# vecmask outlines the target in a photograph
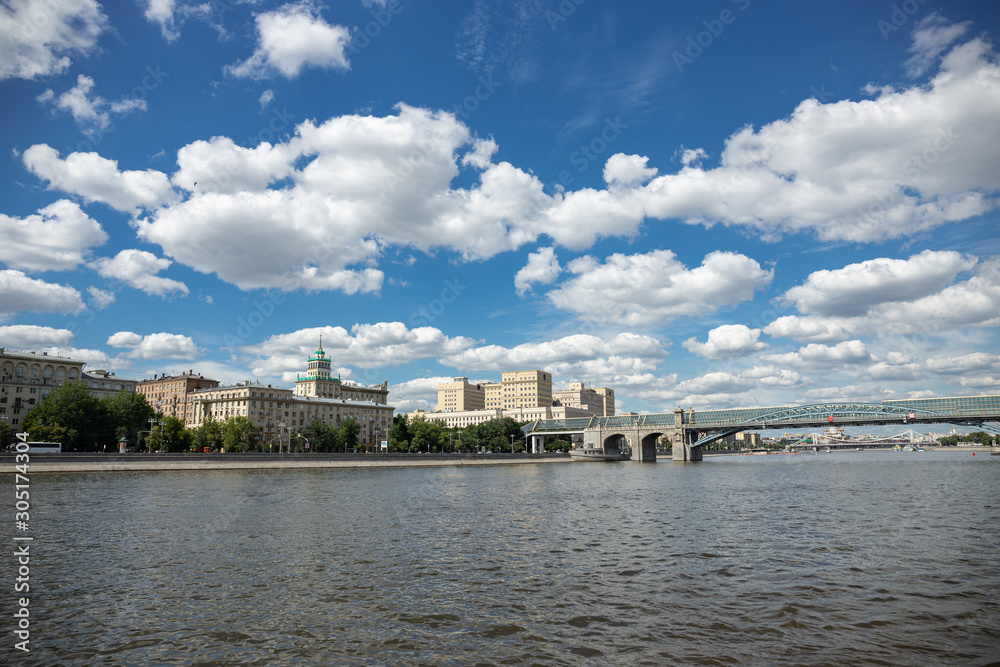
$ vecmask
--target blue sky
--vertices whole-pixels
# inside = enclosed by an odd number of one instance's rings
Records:
[[[345,380],[390,383],[390,402],[403,411],[434,408],[437,382],[456,375],[493,382],[503,370],[540,368],[553,372],[557,389],[575,380],[615,388],[621,410],[648,411],[995,393],[1000,382],[1000,239],[997,208],[1000,183],[1000,16],[993,2],[801,3],[750,0],[622,4],[589,0],[489,2],[316,2],[11,0],[0,6],[0,79],[4,173],[0,199],[0,347],[64,354],[135,379],[190,370],[227,382],[252,379],[289,386],[320,338]]]

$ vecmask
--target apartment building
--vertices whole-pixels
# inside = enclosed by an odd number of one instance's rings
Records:
[[[303,374],[297,374],[294,393],[298,397],[333,398],[387,405],[388,382],[384,381],[379,385],[369,386],[342,380],[339,374],[334,378],[331,369],[331,360],[326,356],[320,340],[319,348],[307,359],[307,371]]]
[[[576,408],[597,416],[615,416],[615,407],[614,390],[606,387],[589,388],[581,382],[571,382],[566,390],[560,390],[553,392],[553,404]]]
[[[438,383],[438,399],[436,411],[441,412],[456,412],[485,410],[486,396],[484,385],[480,384],[470,384],[467,377],[455,377],[451,383]]]
[[[192,409],[189,428],[199,428],[209,416],[218,421],[223,421],[230,417],[244,416],[259,428],[261,442],[288,443],[289,438],[306,429],[316,419],[337,428],[343,419],[352,418],[359,424],[359,444],[376,446],[387,437],[391,425],[394,407],[387,405],[387,381],[379,386],[369,387],[344,383],[330,375],[330,362],[321,347],[308,359],[306,375],[298,375],[295,390],[247,381],[236,385],[206,388],[192,392],[189,399]]]
[[[189,399],[189,395],[196,390],[220,386],[219,381],[194,374],[192,369],[186,373],[174,376],[158,375],[151,379],[145,379],[137,383],[136,391],[144,395],[148,403],[157,411],[166,416],[176,417],[184,422],[185,426],[190,426],[193,419],[193,404]]]
[[[99,398],[115,395],[122,391],[134,394],[139,381],[118,377],[115,373],[100,369],[92,371],[84,371],[81,378],[82,382],[93,395]]]
[[[525,370],[523,371],[503,371],[501,377],[501,382],[484,385],[485,397],[485,409],[497,409],[506,410],[518,408],[552,407],[552,374],[539,370]]]
[[[52,389],[65,383],[79,381],[82,376],[85,363],[46,353],[13,351],[0,347],[0,419],[6,422],[17,431],[30,410],[50,393]]]

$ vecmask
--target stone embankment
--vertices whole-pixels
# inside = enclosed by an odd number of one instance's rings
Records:
[[[506,465],[536,463],[560,463],[573,461],[569,455],[558,453],[536,454],[233,454],[94,454],[63,453],[59,454],[30,454],[29,461],[29,473],[194,470],[338,468],[452,466],[477,465]],[[0,458],[0,473],[15,473],[15,454],[2,454]]]

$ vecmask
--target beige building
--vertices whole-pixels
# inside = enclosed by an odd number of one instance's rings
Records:
[[[614,390],[606,387],[588,388],[581,382],[574,382],[569,384],[569,389],[552,392],[553,404],[579,409],[596,416],[615,416],[615,407]]]
[[[388,387],[387,381],[375,386],[368,386],[341,380],[340,376],[333,377],[331,373],[331,360],[326,356],[320,342],[319,347],[307,361],[307,370],[305,374],[298,374],[294,394],[301,397],[336,398],[351,401],[369,402],[387,405]]]
[[[157,412],[180,419],[188,426],[192,423],[193,415],[193,405],[189,399],[190,392],[201,389],[219,386],[219,381],[203,377],[201,374],[195,375],[192,370],[187,373],[175,376],[156,376],[152,379],[145,379],[137,383],[136,391],[144,395],[149,403]]]
[[[79,381],[82,376],[85,363],[45,353],[12,351],[0,347],[0,420],[5,421],[17,431],[30,410],[50,393],[52,389],[65,383]]]
[[[529,408],[516,408],[508,410],[490,409],[471,411],[448,411],[428,412],[421,410],[416,410],[407,415],[408,422],[420,418],[430,421],[437,421],[447,428],[461,428],[501,418],[508,417],[520,422],[528,422],[545,419],[563,419],[594,416],[590,413],[572,407],[558,406],[545,406]]]
[[[538,370],[527,370],[525,371],[503,371],[500,384],[492,383],[484,386],[485,394],[485,408],[507,410],[518,408],[552,407],[552,377],[550,373]]]
[[[288,445],[290,438],[307,429],[312,422],[317,419],[335,428],[346,418],[353,418],[359,425],[359,445],[378,447],[379,441],[387,439],[394,408],[387,405],[387,381],[377,387],[366,387],[359,385],[348,385],[330,377],[330,362],[320,347],[308,361],[306,376],[299,376],[295,390],[248,382],[231,386],[206,388],[191,393],[192,417],[189,428],[199,428],[209,415],[217,421],[224,421],[231,417],[244,416],[259,428],[261,442]],[[353,396],[364,396],[376,400],[356,400]]]
[[[484,410],[486,405],[486,396],[484,385],[478,384],[470,384],[467,377],[455,377],[451,383],[438,383],[438,400],[436,408],[437,412],[474,411]]]
[[[112,372],[102,370],[84,371],[82,375],[82,381],[91,393],[98,398],[116,395],[122,391],[135,394],[138,381],[118,377]]]

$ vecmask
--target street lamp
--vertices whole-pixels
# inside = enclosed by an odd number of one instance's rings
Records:
[[[282,431],[287,429],[286,423],[280,420],[277,424],[278,429],[279,441],[279,455],[282,450]],[[290,450],[290,438],[289,440],[289,452]]]
[[[511,453],[514,454],[514,448],[513,444],[514,436],[512,433],[510,437],[511,439]]]

